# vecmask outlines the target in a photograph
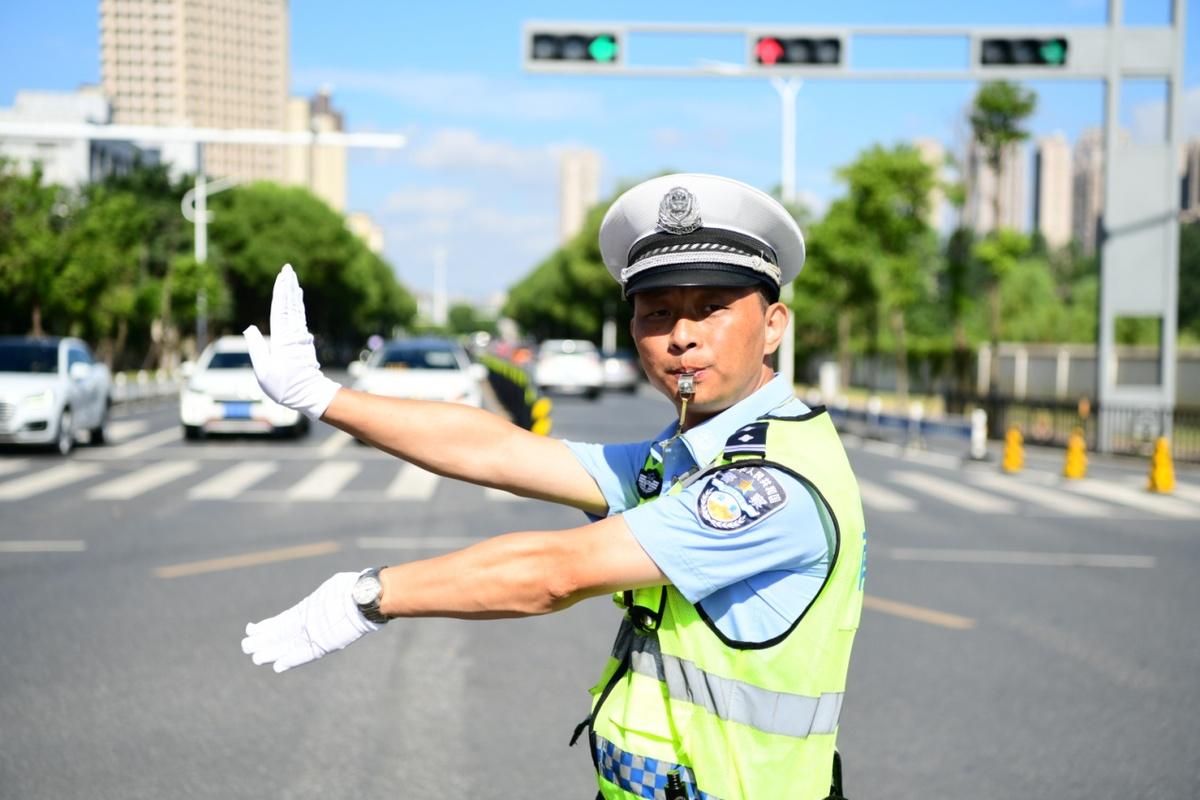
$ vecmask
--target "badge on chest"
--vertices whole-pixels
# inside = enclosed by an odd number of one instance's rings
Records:
[[[741,467],[731,465],[714,473],[706,479],[697,501],[697,513],[701,522],[708,527],[720,531],[731,532],[743,529],[760,522],[786,505],[786,494],[779,482],[768,470],[758,466]]]

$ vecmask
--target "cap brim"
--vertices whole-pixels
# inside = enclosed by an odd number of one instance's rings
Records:
[[[689,263],[677,265],[666,265],[649,269],[630,278],[625,287],[625,297],[652,289],[701,286],[739,288],[763,286],[776,297],[780,288],[766,275],[759,275],[740,268],[733,268],[726,264]]]

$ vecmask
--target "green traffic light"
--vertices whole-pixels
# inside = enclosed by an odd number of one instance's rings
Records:
[[[1065,43],[1061,40],[1055,39],[1044,42],[1041,45],[1039,51],[1040,56],[1044,63],[1052,65],[1060,65],[1065,63],[1066,49]]]
[[[617,54],[617,44],[613,36],[607,35],[601,35],[594,38],[588,46],[588,51],[593,60],[599,62],[608,62],[614,60]]]

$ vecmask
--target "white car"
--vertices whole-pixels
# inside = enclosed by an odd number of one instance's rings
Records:
[[[543,342],[539,348],[534,370],[535,382],[542,391],[569,394],[582,394],[593,400],[598,397],[605,383],[605,370],[595,345],[588,340],[551,339]]]
[[[285,433],[299,437],[309,430],[308,420],[301,413],[278,404],[264,395],[254,374],[244,336],[223,336],[208,345],[194,365],[184,364],[184,372],[189,381],[180,393],[180,418],[186,440],[198,440],[208,433]]]
[[[47,338],[0,337],[0,444],[48,445],[64,456],[74,448],[78,433],[86,431],[91,444],[103,444],[106,438],[105,431],[111,405],[111,373],[105,364],[96,362],[86,344],[79,339],[51,337]]]
[[[464,349],[452,340],[435,338],[387,341],[364,360],[351,363],[349,369],[355,380],[352,388],[369,393],[394,397],[462,403],[476,407],[483,406],[481,382],[486,376],[486,368],[478,364],[472,364]]]

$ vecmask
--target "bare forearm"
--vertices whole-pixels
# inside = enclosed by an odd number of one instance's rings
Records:
[[[344,388],[338,391],[322,418],[326,422],[385,451],[437,473],[477,483],[501,485],[488,444],[503,448],[512,437],[521,435],[524,431],[502,418],[483,410],[459,404],[385,397]]]
[[[460,551],[429,559],[390,567],[381,573],[383,588],[380,608],[385,615],[396,617],[450,617],[468,619],[490,619],[539,615],[562,609],[581,599],[564,581],[562,563],[566,551],[555,544],[555,538],[566,534],[541,533],[513,533],[486,540]]]

